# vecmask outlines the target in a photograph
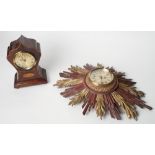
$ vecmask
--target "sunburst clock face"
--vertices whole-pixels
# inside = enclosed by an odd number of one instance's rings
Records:
[[[96,69],[91,72],[89,76],[89,77],[93,84],[97,86],[101,85],[105,85],[111,83],[113,81],[114,77],[115,76],[111,73],[110,72],[108,69],[100,68],[102,69]]]
[[[62,77],[65,79],[58,80],[55,86],[58,86],[60,88],[66,88],[64,92],[60,94],[65,97],[70,97],[70,100],[69,105],[75,105],[80,103],[83,102],[82,109],[83,107],[83,113],[84,115],[92,109],[96,109],[96,114],[101,118],[109,111],[112,118],[121,119],[121,113],[124,112],[127,114],[128,118],[132,118],[137,119],[138,113],[136,110],[136,106],[139,106],[140,108],[144,108],[144,107],[150,110],[153,108],[145,104],[145,102],[140,98],[144,96],[144,92],[137,90],[135,86],[133,85],[137,84],[130,79],[125,78],[125,74],[121,72],[117,72],[114,68],[105,67],[99,63],[96,67],[88,64],[86,64],[83,68],[76,66],[70,66],[69,71],[65,71],[61,73],[60,72],[60,77]]]

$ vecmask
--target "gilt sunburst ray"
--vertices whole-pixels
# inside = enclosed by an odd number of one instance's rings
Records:
[[[146,108],[150,110],[153,108],[145,104],[145,100],[144,102],[141,98],[145,95],[142,91],[136,90],[138,89],[134,86],[137,82],[133,82],[132,79],[127,79],[124,74],[126,73],[118,72],[112,67],[105,67],[101,64],[97,64],[97,66],[89,65],[91,64],[87,64],[83,67],[75,66],[71,66],[67,71],[63,71],[59,76],[65,79],[58,80],[55,85],[61,88],[65,88],[65,90],[60,94],[64,97],[70,97],[69,105],[73,106],[82,102],[83,102],[82,109],[83,107],[83,116],[92,109],[95,109],[97,116],[101,118],[109,111],[111,117],[120,120],[121,118],[121,112],[125,112],[128,118],[133,118],[137,120],[138,113],[135,106],[139,106],[141,108]]]

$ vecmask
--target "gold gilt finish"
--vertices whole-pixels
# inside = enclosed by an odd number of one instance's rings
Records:
[[[97,116],[99,116],[102,120],[102,118],[105,114],[106,113],[105,110],[106,112],[104,100],[102,95],[98,94],[96,98],[96,101],[95,108]]]
[[[75,95],[75,96],[70,99],[71,101],[70,100],[69,105],[73,105],[72,106],[82,102],[82,100],[83,102],[88,93],[88,91],[89,90],[85,89],[83,90],[79,93]]]
[[[124,101],[123,97],[122,97],[118,94],[115,92],[113,92],[112,95],[119,105],[125,112],[127,114],[128,118],[133,118],[137,120],[137,113],[135,109],[132,105],[130,105],[126,102]]]

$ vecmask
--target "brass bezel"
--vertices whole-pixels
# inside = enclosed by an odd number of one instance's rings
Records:
[[[18,51],[14,56],[13,61],[14,65],[18,68],[22,69],[23,70],[28,70],[26,71],[30,70],[36,66],[37,62],[35,57],[32,53],[24,51]],[[16,57],[18,53],[23,53],[21,54],[25,53],[31,55],[35,60],[35,62],[31,68],[23,68],[17,65],[15,61],[15,57]]]
[[[115,87],[116,89],[118,85],[118,81],[116,76],[112,73],[110,74],[113,74],[114,78],[113,79],[110,83],[106,84],[98,85],[98,86],[94,84],[95,83],[91,81],[90,76],[93,71],[99,69],[103,69],[101,68],[97,68],[91,71],[87,74],[85,79],[85,83],[89,89],[90,89],[96,92],[101,93],[105,93],[115,90]]]

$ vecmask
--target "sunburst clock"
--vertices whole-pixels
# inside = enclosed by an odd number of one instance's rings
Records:
[[[144,108],[144,107],[150,110],[153,108],[145,104],[145,102],[140,98],[144,96],[144,94],[142,91],[138,91],[134,86],[137,82],[134,82],[130,79],[125,78],[125,73],[119,72],[117,72],[114,68],[104,67],[103,65],[99,64],[98,63],[96,67],[88,64],[86,64],[83,68],[76,66],[71,66],[68,70],[70,71],[65,71],[61,73],[60,72],[60,77],[62,77],[65,79],[58,80],[55,86],[58,86],[60,88],[66,88],[64,92],[61,93],[62,96],[67,97],[71,97],[70,100],[69,105],[75,105],[79,103],[83,102],[82,109],[83,107],[83,115],[84,115],[89,111],[92,109],[95,109],[97,116],[98,116],[102,119],[103,116],[109,111],[112,118],[116,118],[116,119],[120,120],[121,118],[120,114],[124,111],[127,114],[128,118],[133,118],[137,120],[138,113],[136,110],[136,106],[139,106],[140,108]]]

